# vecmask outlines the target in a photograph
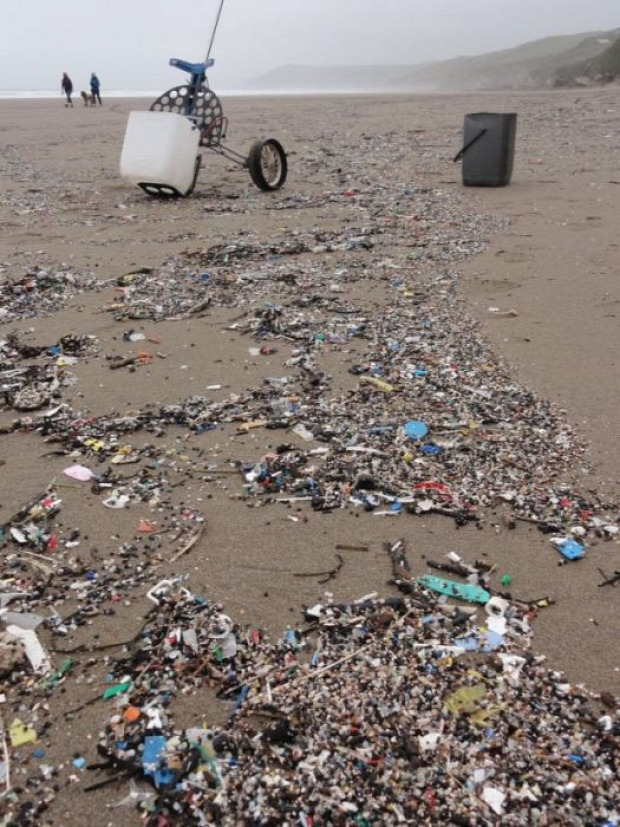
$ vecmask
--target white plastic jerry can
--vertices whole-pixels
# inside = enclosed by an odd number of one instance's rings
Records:
[[[175,113],[143,111],[133,111],[129,116],[120,161],[120,173],[122,177],[137,185],[150,195],[186,196],[193,189],[200,159],[198,152],[200,132],[187,117]]]

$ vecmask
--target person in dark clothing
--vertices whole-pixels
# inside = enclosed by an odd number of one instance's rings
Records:
[[[93,106],[97,102],[102,105],[100,94],[100,82],[95,72],[91,73],[90,81],[91,97]]]
[[[61,83],[61,91],[66,95],[67,103],[64,105],[73,107],[72,99],[71,98],[73,90],[73,86],[72,82],[70,78],[65,71],[62,76]]]

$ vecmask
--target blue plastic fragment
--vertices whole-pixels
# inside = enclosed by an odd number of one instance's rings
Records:
[[[443,449],[439,446],[432,443],[427,443],[422,445],[420,450],[425,454],[430,455],[439,455]]]
[[[415,440],[423,438],[428,432],[428,427],[423,421],[412,420],[404,424],[404,430],[407,437]]]
[[[244,685],[241,689],[236,701],[234,709],[235,712],[240,709],[243,704],[249,693],[249,689],[250,689],[249,685]]]
[[[503,636],[488,630],[480,636],[474,635],[455,639],[454,643],[466,651],[479,651],[485,653],[492,651],[503,644],[505,641]]]
[[[297,636],[295,630],[291,629],[287,629],[284,636],[286,642],[293,645],[297,645]]]
[[[458,638],[454,640],[454,644],[459,647],[467,651],[474,651],[477,649],[480,642],[478,638],[474,635],[470,635],[472,636],[462,638]]]
[[[146,736],[144,740],[144,744],[142,764],[144,774],[152,777],[156,787],[169,784],[174,781],[175,776],[171,771],[164,766],[164,760],[162,756],[166,746],[166,738],[163,736]]]
[[[571,538],[566,538],[562,542],[555,544],[558,550],[566,559],[571,560],[580,559],[585,554],[585,547]]]

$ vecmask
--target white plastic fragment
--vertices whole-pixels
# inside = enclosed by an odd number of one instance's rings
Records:
[[[498,788],[490,786],[484,786],[482,793],[482,798],[497,815],[503,815],[503,804],[507,796],[498,789]]]
[[[129,503],[130,499],[129,495],[123,494],[117,494],[110,497],[103,501],[103,505],[108,508],[113,509],[122,509]]]
[[[25,653],[35,674],[44,675],[50,672],[52,668],[51,661],[40,642],[36,632],[32,629],[24,629],[14,625],[7,625],[7,632],[20,640],[24,648]]]
[[[520,682],[521,674],[527,660],[519,656],[503,652],[498,654],[503,666],[504,674],[511,685],[516,685]]]
[[[509,605],[508,601],[503,598],[494,595],[485,605],[485,611],[489,617],[504,617]]]
[[[422,751],[434,751],[437,747],[442,737],[442,733],[438,731],[434,731],[418,737],[418,742]]]
[[[157,605],[159,605],[162,599],[166,597],[171,591],[176,590],[180,592],[189,598],[191,595],[190,591],[183,587],[180,587],[178,580],[164,579],[156,584],[147,592],[146,597]]]

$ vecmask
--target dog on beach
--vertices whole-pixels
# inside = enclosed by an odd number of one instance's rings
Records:
[[[87,93],[87,92],[82,90],[80,94],[85,106],[90,106],[88,105],[94,106],[95,104],[94,98],[92,94]]]

